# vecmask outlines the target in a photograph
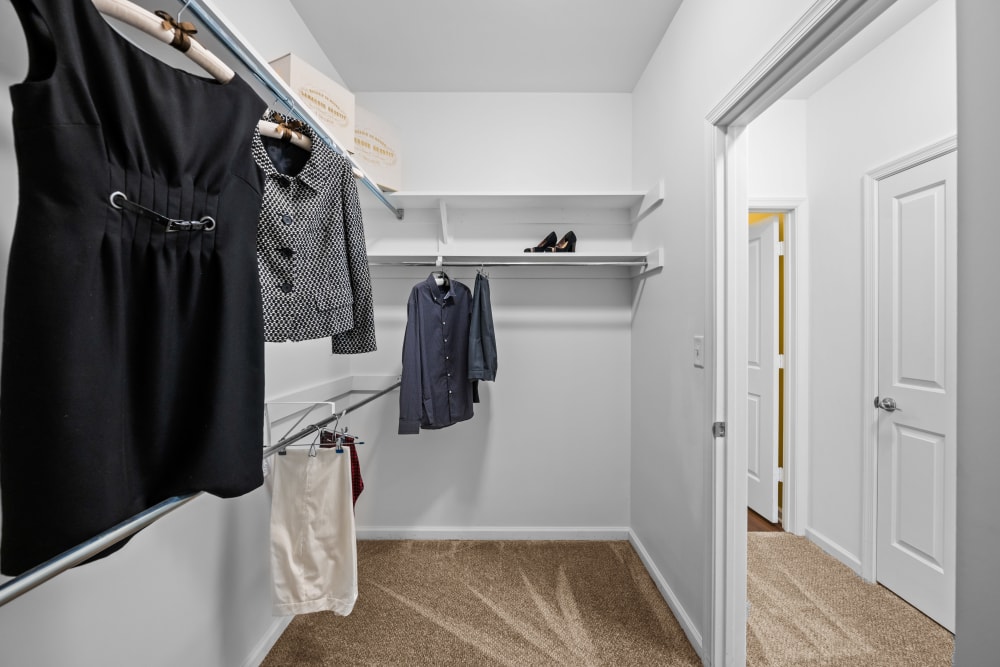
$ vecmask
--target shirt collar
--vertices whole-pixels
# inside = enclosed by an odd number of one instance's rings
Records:
[[[455,296],[453,279],[449,279],[448,288],[446,292],[442,294],[441,290],[435,279],[435,275],[433,271],[425,281],[425,284],[435,298],[440,295],[441,300],[446,300],[450,298],[454,301]]]

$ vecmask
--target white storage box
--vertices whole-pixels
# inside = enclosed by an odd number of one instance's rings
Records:
[[[357,106],[353,146],[354,158],[371,179],[383,190],[397,191],[402,189],[402,170],[400,149],[397,132],[390,124],[361,106]]]
[[[344,88],[294,54],[288,54],[270,62],[271,67],[289,84],[292,89],[308,106],[321,122],[325,131],[346,151],[351,151],[354,146],[356,111],[354,94]]]

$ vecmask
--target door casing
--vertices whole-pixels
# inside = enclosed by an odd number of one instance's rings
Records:
[[[709,665],[738,667],[746,663],[746,587],[747,425],[746,394],[747,334],[747,244],[748,178],[746,125],[889,7],[896,0],[818,0],[707,116],[706,132],[710,154],[711,205],[714,224],[709,228],[712,281],[712,303],[709,309],[710,352],[715,363],[712,378],[713,421],[726,423],[725,435],[709,440],[712,448],[711,509],[709,607],[703,658]]]
[[[808,513],[808,450],[806,446],[809,424],[808,325],[809,321],[808,244],[808,202],[800,198],[752,198],[748,200],[749,212],[783,213],[785,218],[784,259],[784,389],[780,399],[784,405],[783,423],[784,445],[782,504],[781,524],[784,531],[798,535],[804,535]]]

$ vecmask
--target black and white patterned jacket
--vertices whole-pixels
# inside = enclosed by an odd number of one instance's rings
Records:
[[[303,129],[313,142],[311,151],[254,132],[252,149],[255,160],[265,174],[265,187],[257,238],[258,268],[263,300],[265,339],[271,342],[298,341],[331,336],[333,353],[351,354],[376,350],[372,291],[360,204],[350,162],[317,137],[310,127]]]

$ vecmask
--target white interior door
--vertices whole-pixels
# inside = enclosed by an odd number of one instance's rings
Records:
[[[878,415],[876,579],[948,629],[954,631],[955,598],[956,400],[956,152],[951,152],[878,182],[879,273],[879,404]]]
[[[778,521],[778,249],[778,217],[774,216],[750,225],[749,235],[748,328],[748,460],[748,506],[773,524]]]

